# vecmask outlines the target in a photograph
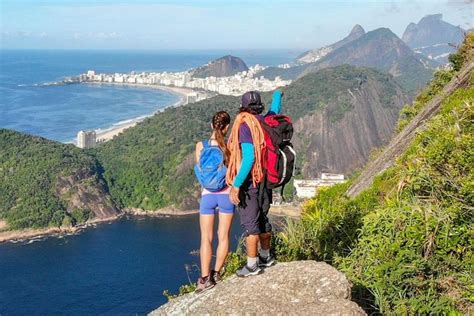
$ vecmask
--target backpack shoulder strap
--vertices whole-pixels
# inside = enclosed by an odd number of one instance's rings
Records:
[[[209,140],[207,139],[202,141],[203,147],[204,148],[206,148],[210,146]]]

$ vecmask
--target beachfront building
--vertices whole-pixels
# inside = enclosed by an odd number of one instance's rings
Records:
[[[169,72],[157,73],[153,72],[147,73],[146,72],[138,73],[133,72],[129,73],[99,74],[92,70],[79,77],[81,81],[107,82],[111,82],[127,84],[154,85],[159,85],[179,87],[204,90],[226,95],[231,95],[238,96],[249,90],[267,91],[271,91],[279,87],[289,85],[292,80],[284,80],[278,76],[272,80],[268,79],[263,76],[256,75],[267,67],[256,65],[251,67],[247,70],[228,77],[216,77],[212,76],[203,78],[192,77],[190,71],[178,72]],[[188,103],[195,102],[188,99]]]
[[[78,132],[77,137],[77,147],[82,148],[92,148],[96,146],[96,132],[94,131],[82,131],[82,130]]]
[[[296,192],[296,197],[304,199],[311,198],[315,196],[319,188],[324,187],[331,186],[335,184],[342,183],[346,182],[344,175],[342,174],[322,173],[320,178],[314,179],[299,180],[295,179],[294,181],[294,185]]]

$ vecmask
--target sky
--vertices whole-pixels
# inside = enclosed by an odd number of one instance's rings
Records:
[[[320,47],[334,42],[346,36],[355,24],[361,24],[367,32],[380,27],[388,27],[401,37],[406,26],[411,22],[418,22],[424,15],[442,13],[445,21],[468,29],[474,27],[473,0],[402,0],[398,1],[354,0],[350,1],[334,0],[296,0],[292,1],[274,0],[207,0],[199,1],[141,0],[133,1],[111,0],[0,0],[0,48],[71,49],[284,49],[306,49]]]

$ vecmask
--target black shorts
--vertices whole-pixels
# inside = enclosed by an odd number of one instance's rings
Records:
[[[237,209],[239,213],[244,237],[251,235],[257,235],[263,233],[272,232],[272,227],[268,218],[268,214],[272,200],[272,190],[268,189],[262,189],[263,191],[259,193],[259,187],[256,188],[251,185],[244,185],[241,188],[239,195],[240,202]],[[259,204],[259,199],[261,200]]]

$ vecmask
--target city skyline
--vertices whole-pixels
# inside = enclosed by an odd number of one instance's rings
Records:
[[[75,49],[306,49],[324,46],[346,36],[355,24],[360,24],[368,31],[381,27],[388,27],[400,37],[409,22],[418,22],[424,15],[442,13],[445,21],[466,29],[472,28],[473,12],[473,0],[393,1],[304,1],[218,1],[214,0],[200,1],[159,1],[143,0],[131,2],[118,0],[40,1],[25,0],[21,1],[4,0],[0,2],[1,20],[0,48]]]

